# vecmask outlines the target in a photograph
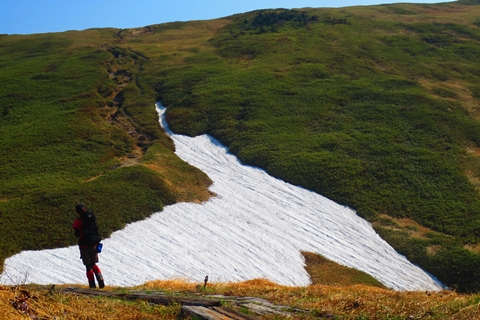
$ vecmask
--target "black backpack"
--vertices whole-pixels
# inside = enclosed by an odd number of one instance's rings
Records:
[[[98,244],[102,240],[99,234],[98,227],[95,216],[93,212],[89,210],[82,212],[80,218],[82,222],[82,228],[83,238],[81,242],[82,245],[92,246]]]

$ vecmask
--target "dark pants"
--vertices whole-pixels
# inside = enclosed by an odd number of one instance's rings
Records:
[[[91,266],[98,262],[98,257],[97,246],[96,245],[94,246],[80,247],[81,258],[85,266]]]
[[[94,275],[103,282],[103,278],[100,268],[95,264],[98,262],[98,258],[97,245],[94,246],[80,247],[81,258],[86,268],[86,275],[88,280],[90,284],[94,283]],[[103,283],[102,286],[103,288]]]

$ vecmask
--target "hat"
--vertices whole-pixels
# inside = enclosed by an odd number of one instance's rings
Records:
[[[86,210],[85,206],[83,204],[79,203],[75,205],[75,209],[77,212],[81,212]]]

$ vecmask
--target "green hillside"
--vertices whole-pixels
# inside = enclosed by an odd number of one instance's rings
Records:
[[[98,213],[100,226],[106,238],[112,231],[123,228],[127,223],[142,219],[176,201],[208,200],[207,186],[212,182],[205,174],[181,161],[173,152],[174,146],[159,127],[157,121],[158,117],[154,108],[155,94],[140,91],[135,84],[137,70],[143,60],[135,55],[115,47],[118,37],[114,29],[42,35],[0,37],[0,155],[0,235],[0,256],[2,264],[5,258],[22,250],[54,248],[74,244],[76,240],[72,233],[72,222],[76,215],[74,211],[75,202],[83,202]]]
[[[178,159],[172,152],[174,146],[159,128],[153,104],[158,99],[167,107],[167,119],[174,132],[191,135],[208,133],[227,145],[244,163],[264,168],[273,176],[317,192],[352,208],[373,224],[379,234],[398,251],[457,291],[480,291],[480,59],[480,6],[478,1],[459,1],[440,4],[400,4],[332,9],[272,10],[256,11],[216,20],[164,24],[126,30],[102,29],[29,36],[0,36],[0,152],[0,176],[4,182],[0,187],[0,233],[9,235],[0,241],[0,259],[22,250],[61,246],[73,243],[70,227],[73,203],[83,201],[103,215],[105,235],[129,222],[145,217],[169,203],[207,199],[209,178]],[[56,225],[54,230],[46,229],[46,224]]]

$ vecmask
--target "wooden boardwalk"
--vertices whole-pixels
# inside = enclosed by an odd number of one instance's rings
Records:
[[[180,316],[185,317],[191,316],[197,319],[216,320],[253,320],[258,319],[257,316],[266,314],[289,315],[289,313],[285,311],[286,307],[276,306],[265,300],[251,297],[237,297],[217,295],[208,296],[178,295],[166,294],[160,291],[150,292],[149,293],[137,291],[127,293],[72,287],[61,289],[61,292],[87,295],[111,297],[129,300],[140,300],[155,304],[165,305],[178,304],[182,305],[182,311]],[[223,307],[221,301],[227,301],[232,305],[249,311],[248,315],[231,308]]]

